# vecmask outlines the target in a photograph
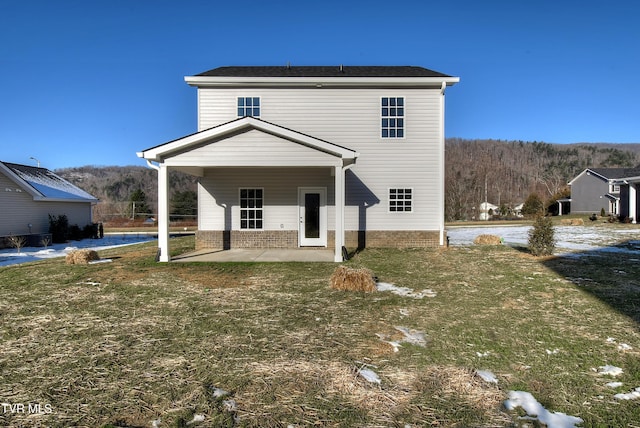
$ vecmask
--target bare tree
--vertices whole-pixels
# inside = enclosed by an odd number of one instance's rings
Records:
[[[21,235],[10,235],[8,238],[9,242],[12,247],[16,248],[16,249],[19,255],[20,253],[22,248],[25,246],[27,241],[25,236]]]

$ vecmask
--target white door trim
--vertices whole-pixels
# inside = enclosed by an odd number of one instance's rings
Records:
[[[327,187],[298,187],[298,203],[299,225],[298,238],[299,236],[299,246],[327,246],[327,195]],[[306,215],[305,208],[305,195],[308,193],[318,193],[320,197],[319,218],[319,237],[315,238],[309,238],[305,237],[305,219]]]

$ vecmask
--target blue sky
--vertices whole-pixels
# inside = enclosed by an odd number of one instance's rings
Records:
[[[130,0],[60,1],[0,0],[0,161],[35,164],[29,157],[38,158],[43,166],[51,169],[87,165],[143,165],[134,153],[196,131],[196,89],[188,86],[182,78],[223,65],[417,65],[460,77],[462,81],[446,91],[446,136],[560,143],[589,142],[640,143],[640,24],[640,2],[625,0],[614,2],[583,0],[358,1],[268,1]]]

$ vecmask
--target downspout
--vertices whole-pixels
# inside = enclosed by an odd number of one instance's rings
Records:
[[[157,171],[161,170],[160,169],[160,167],[154,164],[153,164],[151,160],[147,160],[147,165],[151,168]]]
[[[439,151],[440,161],[439,159],[440,168],[439,181],[440,179],[439,188],[441,197],[442,211],[439,215],[440,216],[439,223],[439,244],[441,247],[445,245],[445,224],[444,220],[445,198],[445,182],[444,178],[445,170],[445,132],[444,124],[445,116],[444,112],[445,108],[445,100],[444,96],[447,84],[444,80],[441,84],[440,93],[441,98],[440,111],[440,144],[441,146]]]

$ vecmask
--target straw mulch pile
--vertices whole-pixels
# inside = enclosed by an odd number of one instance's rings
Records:
[[[376,285],[372,273],[369,269],[363,268],[358,269],[346,267],[341,265],[334,271],[330,279],[331,284],[331,288],[338,290],[348,291],[376,292]]]
[[[474,240],[474,244],[479,245],[501,245],[502,241],[500,237],[495,235],[486,234],[482,234],[477,236]]]
[[[70,252],[66,255],[65,262],[67,264],[87,264],[92,261],[99,260],[100,258],[97,252],[93,250],[85,249],[75,250]]]

